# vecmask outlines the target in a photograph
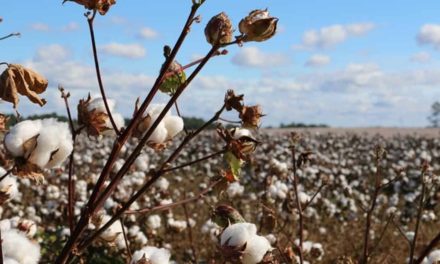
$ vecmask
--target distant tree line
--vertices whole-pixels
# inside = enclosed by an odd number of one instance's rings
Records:
[[[59,115],[56,112],[38,115],[37,114],[28,116],[22,116],[20,120],[31,120],[49,118],[55,118],[59,121],[68,122],[68,117],[63,115]],[[190,130],[194,130],[202,126],[206,122],[203,118],[193,117],[183,117],[186,129]],[[329,126],[325,124],[307,124],[300,122],[292,122],[287,124],[281,123],[279,128],[302,128],[325,127]],[[435,115],[433,113],[433,118],[429,117],[431,123],[437,127],[440,125],[440,103],[437,102],[437,106],[438,108]],[[8,126],[12,125],[17,123],[17,119],[16,115],[12,114],[8,114],[9,119],[7,125]],[[126,124],[131,120],[127,117],[125,120]],[[212,125],[208,128],[212,129],[215,128],[215,125]],[[271,126],[267,128],[274,128]],[[231,125],[225,125],[227,127]],[[76,120],[73,121],[76,122]]]

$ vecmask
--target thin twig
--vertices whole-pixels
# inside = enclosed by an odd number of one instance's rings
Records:
[[[91,39],[93,54],[95,65],[96,74],[101,94],[105,107],[106,111],[116,135],[117,135],[121,134],[115,122],[110,109],[106,95],[101,75],[98,56],[96,45],[94,30],[93,24],[95,16],[97,11],[95,10],[94,9],[92,17],[88,17],[87,20],[88,22]]]
[[[424,181],[424,171],[422,171],[421,177],[420,179],[422,187],[417,214],[413,240],[412,241],[410,249],[409,264],[413,264],[414,262],[414,255],[417,241],[419,228],[422,215],[424,208],[424,201],[425,197],[426,185]]]
[[[130,263],[132,258],[132,255],[128,240],[125,229],[124,220],[124,219],[122,216],[120,221],[122,232],[124,239],[127,251],[128,257],[129,255],[128,263]]]
[[[188,237],[193,255],[193,257],[194,263],[198,263],[198,259],[197,254],[196,247],[195,247],[193,238],[192,229],[189,216],[188,210],[186,205],[185,202],[182,206],[184,210],[185,218],[187,224],[188,236]]]
[[[223,118],[219,118],[219,120],[229,123],[239,124],[243,123],[240,121],[234,121]]]
[[[390,223],[393,221],[394,215],[390,215],[385,225],[380,234],[378,239],[373,248],[370,252],[370,256],[372,255],[379,246],[381,242],[384,237]]]
[[[68,211],[67,209],[70,232],[72,234],[74,230],[75,221],[74,218],[74,207],[75,185],[73,177],[74,169],[74,163],[73,165],[74,160],[75,148],[73,147],[72,151],[69,158],[69,163],[68,186]],[[70,93],[66,93],[63,87],[59,85],[59,89],[61,93],[61,96],[64,100],[69,122],[72,135],[73,146],[75,146],[77,134],[77,132],[75,129],[73,119],[72,117],[68,100]]]
[[[298,212],[299,220],[299,231],[298,229],[299,243],[298,247],[299,249],[299,254],[300,264],[304,264],[303,253],[303,228],[304,230],[303,221],[303,213],[301,203],[299,197],[298,185],[299,181],[297,173],[296,151],[295,145],[292,145],[291,148],[292,159],[293,169],[293,178],[294,190],[297,208]]]
[[[189,162],[173,167],[165,169],[164,168],[164,173],[166,173],[180,169],[186,167],[193,165],[202,161],[204,161],[212,158],[222,154],[226,152],[226,150],[224,149],[219,151],[218,151],[206,156]]]
[[[326,185],[325,183],[322,183],[318,188],[316,192],[315,192],[311,198],[305,205],[303,208],[303,211],[305,211],[308,207],[314,200],[317,196],[322,190]]]
[[[392,223],[396,228],[399,232],[401,236],[405,239],[409,246],[410,247],[412,242],[410,241],[412,240],[409,240],[405,233],[401,228],[394,220],[393,218]]]
[[[3,37],[0,37],[0,41],[3,40],[4,40],[11,37],[15,36],[19,36],[22,34],[18,33],[12,33]]]
[[[198,200],[204,196],[206,194],[213,188],[223,180],[219,180],[214,182],[207,187],[198,194],[192,197],[172,203],[149,208],[145,208],[136,210],[128,210],[124,213],[127,214],[143,214],[150,213],[158,211],[162,211],[170,209],[176,207],[176,206],[185,204],[193,202]]]

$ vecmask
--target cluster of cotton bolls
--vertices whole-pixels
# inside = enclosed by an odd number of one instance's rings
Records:
[[[27,120],[20,122],[13,126],[5,136],[5,147],[9,153],[16,158],[23,158],[25,161],[34,165],[41,169],[48,169],[60,166],[73,150],[72,136],[67,123],[63,122],[59,122],[55,119],[43,119],[41,120]]]
[[[305,207],[305,238],[304,247],[306,260],[312,263],[326,263],[335,257],[328,254],[345,254],[333,246],[335,239],[343,239],[348,229],[357,228],[364,218],[362,207],[368,207],[371,201],[368,185],[375,172],[374,147],[378,142],[383,142],[387,154],[381,164],[385,182],[399,175],[399,180],[391,182],[378,198],[378,213],[373,216],[373,223],[378,225],[391,215],[406,233],[412,230],[420,188],[420,167],[424,161],[430,161],[432,181],[426,181],[429,186],[429,198],[422,218],[423,227],[431,228],[439,218],[437,178],[440,170],[440,139],[414,136],[390,138],[354,135],[318,134],[306,134],[296,149],[298,154],[308,150],[313,152],[310,162],[298,168],[300,203]],[[218,253],[217,244],[224,245],[230,234],[210,220],[211,208],[220,202],[229,204],[242,213],[246,220],[257,224],[246,227],[253,231],[254,227],[259,232],[247,232],[267,240],[258,239],[266,249],[276,245],[296,247],[285,238],[287,234],[295,234],[298,223],[296,203],[294,199],[290,142],[288,134],[261,133],[258,137],[259,144],[256,151],[243,168],[240,179],[221,190],[210,191],[187,205],[188,221],[182,206],[141,214],[126,214],[123,222],[134,257],[164,260],[180,263],[191,261],[188,232],[192,232],[200,260],[215,260]],[[0,182],[0,191],[8,193],[10,199],[3,205],[2,214],[3,220],[15,216],[33,221],[40,229],[36,236],[42,243],[48,237],[53,236],[63,240],[68,234],[66,218],[67,185],[68,177],[67,170],[45,170],[45,187],[34,185],[31,180],[10,175]],[[135,202],[130,210],[152,208],[195,196],[209,186],[220,174],[225,165],[221,158],[213,158],[165,175],[152,185],[152,189]],[[109,137],[95,138],[81,134],[77,137],[75,161],[75,201],[74,213],[78,217],[87,201],[111,150],[114,139]],[[64,148],[60,153],[70,153],[64,144],[72,141],[67,125],[45,120],[34,123],[17,124],[5,138],[6,148],[17,157],[25,157],[35,151],[50,153],[59,148]],[[160,152],[150,148],[145,148],[134,164],[122,179],[115,192],[104,204],[103,223],[108,220],[115,210],[150,178],[149,172],[157,168],[176,148],[174,144]],[[202,134],[183,150],[171,166],[183,164],[203,157],[218,151],[224,147],[224,143],[213,131]],[[102,236],[97,246],[102,246],[104,241],[109,241],[109,247],[123,254],[126,250],[121,222],[117,221]],[[174,128],[167,127],[165,121],[153,134],[162,144],[183,127],[177,117],[168,113],[167,117],[173,116]],[[133,137],[123,148],[122,152],[113,169],[111,177],[118,171],[139,140]],[[38,148],[40,140],[46,140],[50,134],[55,138],[65,138],[65,142],[58,140],[50,143],[47,150]],[[41,169],[51,168],[55,161],[47,161],[35,156],[32,161],[41,165]],[[153,121],[163,107],[154,106],[146,111]],[[37,148],[23,150],[23,144],[34,137]],[[395,240],[405,242],[398,232],[394,230],[386,233]],[[41,256],[41,262],[50,263],[53,258],[48,252]],[[45,130],[52,126],[57,128],[56,137],[51,132],[44,136]],[[327,184],[319,194],[313,195],[323,183]],[[403,256],[396,263],[405,261]],[[252,251],[252,244],[246,249]]]

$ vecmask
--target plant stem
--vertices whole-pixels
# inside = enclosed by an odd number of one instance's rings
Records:
[[[299,197],[298,184],[297,168],[296,155],[296,149],[295,145],[292,145],[291,150],[292,155],[293,171],[293,178],[294,190],[297,208],[298,212],[299,220],[299,231],[298,229],[299,235],[299,246],[298,244],[299,252],[300,264],[304,264],[303,255],[303,224],[303,213],[302,208]]]
[[[194,244],[193,236],[192,232],[192,228],[189,219],[190,221],[189,214],[187,208],[186,203],[183,203],[182,206],[184,210],[185,218],[187,225],[188,233],[188,237],[193,255],[193,257],[194,263],[198,263],[198,260],[196,248]]]
[[[95,37],[93,24],[96,13],[96,9],[95,11],[94,9],[92,17],[88,17],[87,20],[88,22],[91,39],[93,54],[95,65],[96,74],[101,94],[105,107],[106,111],[116,135],[119,135],[120,133],[115,122],[110,109],[109,106],[104,87],[101,75],[98,56],[97,51]]]
[[[416,222],[414,233],[414,237],[411,243],[409,260],[409,264],[413,264],[414,262],[414,254],[416,246],[421,218],[423,212],[424,206],[424,202],[426,187],[424,180],[424,173],[422,173],[421,177],[420,181],[421,179],[422,188],[420,196],[419,205],[417,213]]]

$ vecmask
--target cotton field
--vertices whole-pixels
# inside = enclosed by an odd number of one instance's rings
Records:
[[[355,263],[361,257],[364,237],[366,214],[371,205],[374,191],[374,177],[380,169],[382,189],[376,198],[377,204],[372,214],[369,232],[369,258],[372,263],[406,263],[418,213],[421,212],[415,256],[439,231],[440,138],[436,137],[411,135],[387,137],[373,135],[303,132],[296,148],[297,159],[303,157],[296,170],[298,177],[298,200],[303,210],[302,243],[299,234],[299,219],[293,181],[292,148],[292,135],[288,131],[274,133],[267,129],[256,136],[259,143],[255,151],[244,165],[240,177],[234,182],[217,182],[226,161],[221,155],[173,171],[159,178],[148,192],[137,200],[120,220],[112,224],[96,239],[81,258],[88,263],[137,263],[144,258],[153,263],[224,263],[227,259],[244,263],[299,263],[298,244],[302,244],[301,251],[305,263]],[[9,175],[1,181],[1,191],[8,198],[2,209],[1,225],[5,263],[51,263],[70,234],[67,221],[68,171],[66,165],[56,170],[45,170],[43,179],[36,183],[33,179]],[[111,135],[92,137],[80,133],[75,146],[74,167],[74,213],[77,220],[81,213],[110,151],[114,140]],[[90,222],[86,232],[90,232],[109,220],[116,210],[150,177],[150,173],[174,150],[176,143],[163,150],[144,149],[110,198],[105,201],[104,208]],[[208,131],[198,136],[170,166],[175,166],[205,157],[222,149],[223,143],[215,131]],[[115,162],[113,174],[124,164],[124,156],[137,144],[134,138],[123,149],[122,157]],[[440,261],[439,250],[433,250],[423,263],[436,263]],[[418,210],[423,181],[425,185],[423,210]],[[377,145],[383,149],[383,158],[376,163]],[[229,221],[224,228],[221,219]]]

